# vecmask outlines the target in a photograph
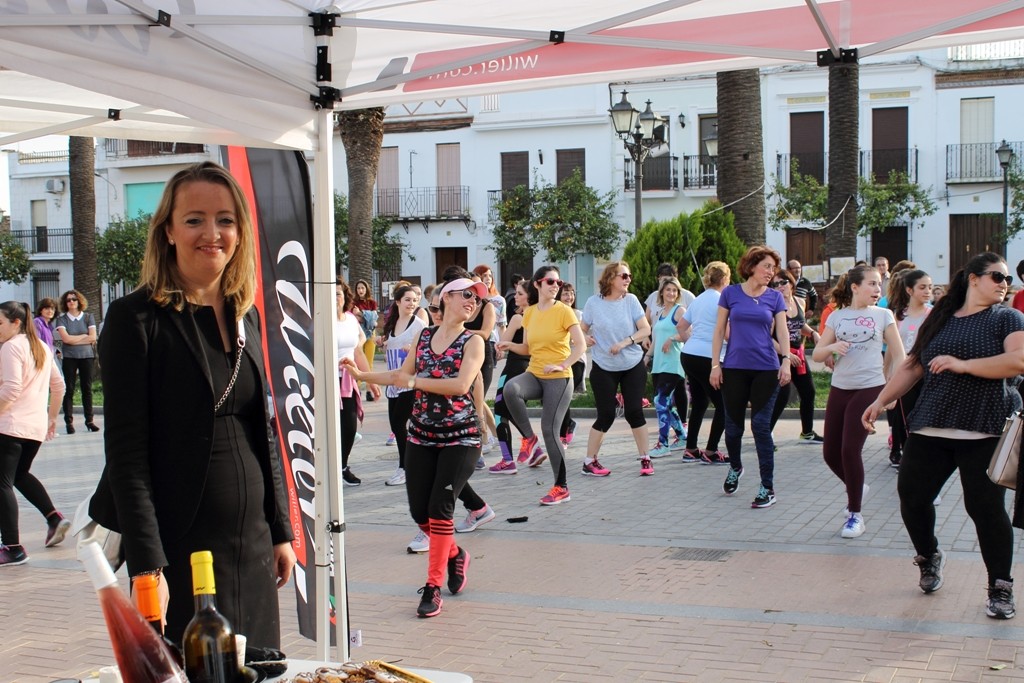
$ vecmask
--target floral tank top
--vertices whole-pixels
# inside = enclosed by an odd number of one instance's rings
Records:
[[[481,442],[476,410],[471,392],[458,396],[445,396],[416,389],[413,401],[412,413],[408,431],[408,441],[415,444],[434,447],[453,446],[457,445],[479,447]],[[422,330],[416,348],[416,376],[428,378],[447,378],[456,376],[461,366],[464,346],[473,335],[472,331],[466,330],[455,339],[450,346],[438,355],[431,349],[431,341],[438,328],[432,327]]]

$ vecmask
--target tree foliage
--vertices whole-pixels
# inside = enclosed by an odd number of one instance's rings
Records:
[[[936,213],[937,207],[931,196],[931,188],[925,189],[911,180],[904,171],[892,170],[885,182],[878,182],[873,173],[869,178],[861,177],[858,182],[857,205],[858,234],[864,235],[874,232],[882,232],[890,226],[909,224]],[[794,159],[789,186],[785,185],[774,175],[770,196],[776,202],[769,214],[769,224],[776,229],[785,229],[794,224],[798,227],[824,227],[831,219],[828,210],[828,187],[822,185],[812,176],[800,174]]]
[[[683,213],[666,221],[649,221],[625,246],[623,258],[630,266],[633,277],[633,291],[642,298],[658,287],[656,272],[660,263],[671,263],[677,267],[682,286],[697,295],[702,291],[701,274],[707,263],[717,260],[726,262],[734,272],[747,247],[737,234],[733,214],[714,210],[722,206],[716,201],[711,201],[691,214]]]
[[[380,269],[395,260],[401,259],[407,252],[411,260],[415,260],[415,256],[408,249],[409,245],[398,236],[390,233],[391,223],[387,218],[376,216],[371,220],[371,264],[374,269]],[[334,202],[336,255],[336,269],[349,266],[349,209],[347,195],[334,191]]]
[[[97,266],[100,279],[109,284],[124,283],[128,289],[133,289],[139,282],[151,215],[140,211],[135,218],[113,217],[105,231],[97,237],[96,244]]]
[[[858,219],[862,235],[875,230],[881,232],[892,225],[911,224],[919,219],[935,214],[938,208],[931,198],[931,188],[925,190],[918,184],[911,181],[904,171],[891,170],[885,183],[877,182],[873,173],[870,178],[860,178],[858,189],[859,202]]]
[[[8,282],[14,284],[21,284],[27,279],[32,270],[29,255],[26,250],[16,238],[9,231],[0,231],[0,282]]]
[[[492,249],[499,260],[522,261],[530,260],[539,252],[545,252],[549,261],[568,262],[580,253],[589,253],[601,258],[608,258],[618,248],[624,233],[613,218],[617,196],[613,191],[602,195],[586,184],[578,167],[570,177],[555,186],[535,178],[533,189],[520,186],[504,194],[498,209],[499,220],[494,230]]]
[[[1024,173],[1018,163],[1012,163],[1009,169],[1007,179],[1009,186],[1008,224],[1005,231],[1007,240],[1021,233],[1024,229]]]

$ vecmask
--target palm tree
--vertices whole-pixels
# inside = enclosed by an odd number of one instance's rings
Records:
[[[757,69],[717,72],[718,130],[718,196],[723,204],[729,205],[735,217],[736,232],[747,245],[761,244],[765,242],[766,213],[764,191],[756,191],[765,182],[761,114],[760,74]]]
[[[338,115],[339,132],[345,149],[349,189],[348,195],[349,209],[349,283],[362,279],[372,283],[372,243],[373,193],[381,150],[383,137],[384,109],[379,107],[359,110],[342,111]]]
[[[833,222],[825,229],[825,258],[847,257],[856,255],[856,237],[858,229],[856,198],[858,190],[859,162],[859,64],[835,62],[829,65],[829,123],[828,220]]]
[[[69,140],[69,168],[71,207],[71,219],[73,235],[73,267],[74,275],[73,286],[84,294],[88,301],[96,303],[89,309],[98,320],[102,319],[102,309],[96,250],[96,208],[94,184],[95,160],[94,138],[71,136]]]

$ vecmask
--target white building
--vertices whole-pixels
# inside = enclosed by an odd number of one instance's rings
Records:
[[[438,281],[440,271],[450,263],[491,265],[503,290],[513,272],[528,274],[547,257],[539,253],[532,263],[496,263],[492,245],[493,206],[503,191],[538,178],[553,184],[578,166],[595,191],[619,193],[617,219],[626,233],[633,233],[633,165],[610,125],[608,110],[626,88],[633,106],[642,109],[647,99],[666,122],[668,144],[644,164],[643,219],[662,219],[698,209],[717,189],[716,159],[708,154],[707,140],[717,137],[716,80],[713,75],[623,84],[593,85],[389,106],[375,198],[375,212],[392,220],[392,231],[411,246],[403,261],[381,274],[380,281],[406,277],[425,284]],[[1016,117],[1024,107],[1024,40],[1010,43],[865,59],[860,66],[860,123],[861,173],[884,177],[890,168],[902,169],[933,194],[939,212],[912,226],[892,226],[883,233],[858,238],[856,258],[910,258],[941,284],[972,254],[988,248],[1006,253],[1012,271],[1024,254],[1024,242],[1016,238],[1005,248],[995,238],[1002,224],[1002,174],[994,150],[1005,138],[1019,157],[1024,153],[1024,128]],[[72,287],[67,154],[9,154],[12,229],[30,250],[37,272],[22,286],[0,283],[0,300],[18,298],[33,302]],[[828,128],[828,73],[812,65],[763,70],[761,78],[766,189],[775,173],[787,177],[790,158],[797,157],[801,170],[827,180]],[[102,228],[111,216],[152,210],[167,178],[184,165],[210,156],[204,146],[100,140],[97,151],[97,222]],[[784,232],[768,229],[767,241],[785,257],[819,264],[823,233],[795,227]],[[563,277],[576,284],[581,301],[593,292],[602,264],[582,254],[572,264],[561,264]],[[344,148],[338,139],[335,187],[347,194]]]

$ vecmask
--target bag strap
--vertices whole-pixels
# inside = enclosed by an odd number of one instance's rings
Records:
[[[226,388],[222,396],[215,404],[214,409],[215,414],[222,406],[230,394],[236,382],[240,366],[243,350],[245,346],[245,331],[243,321],[239,319],[238,324],[238,336],[236,342],[236,357],[232,375]]]

